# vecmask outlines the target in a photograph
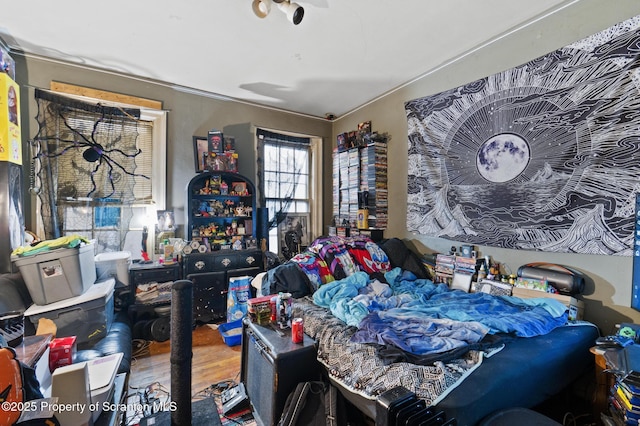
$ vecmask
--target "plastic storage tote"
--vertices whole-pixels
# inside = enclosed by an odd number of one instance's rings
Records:
[[[97,275],[97,279],[101,281],[114,276],[119,282],[128,287],[130,281],[129,276],[129,267],[131,263],[131,253],[128,251],[120,251],[118,252],[110,252],[100,253],[95,256],[95,263]]]
[[[19,269],[34,303],[38,305],[45,305],[69,298],[81,295],[96,282],[96,273],[93,243],[74,248],[62,248],[25,256],[12,255],[12,260]]]
[[[115,279],[111,278],[94,284],[83,295],[66,299],[46,305],[31,305],[23,314],[37,327],[40,318],[51,319],[57,327],[56,337],[77,336],[76,342],[79,349],[84,349],[105,337],[108,332],[113,321],[114,313],[114,301],[113,296],[115,285]]]

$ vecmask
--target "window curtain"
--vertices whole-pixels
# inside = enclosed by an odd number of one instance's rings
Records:
[[[38,132],[31,144],[32,155],[31,188],[39,197],[45,238],[49,239],[61,237],[63,229],[87,229],[93,232],[92,238],[100,238],[100,228],[126,234],[132,214],[131,205],[142,196],[135,191],[135,184],[144,181],[144,187],[150,187],[147,176],[136,172],[138,157],[142,153],[137,144],[140,109],[113,107],[89,103],[37,89],[34,94],[38,107],[37,121],[39,126]],[[122,244],[125,235],[121,235],[116,244]],[[104,251],[117,250],[121,247],[111,247]]]
[[[257,149],[257,156],[258,198],[260,206],[266,206],[264,158],[264,148],[265,144],[275,145],[276,147],[283,146],[303,146],[308,147],[311,141],[310,138],[293,136],[281,134],[261,129],[257,129],[256,133],[258,138]],[[269,229],[276,227],[283,221],[286,216],[287,207],[293,198],[296,186],[292,186],[290,193],[280,195],[281,207],[278,211],[269,211],[269,218],[268,223]]]

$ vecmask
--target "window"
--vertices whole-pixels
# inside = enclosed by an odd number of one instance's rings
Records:
[[[288,258],[310,243],[312,239],[310,233],[313,229],[310,225],[312,209],[311,195],[313,191],[312,184],[312,146],[310,138],[285,135],[258,129],[258,144],[260,155],[258,175],[261,192],[261,205],[267,207],[269,212],[269,249]],[[285,238],[288,231],[296,233],[296,247],[291,246],[291,241]]]
[[[133,108],[129,105],[114,104],[64,96],[37,90],[39,132],[32,144],[35,160],[34,180],[38,181],[38,200],[41,212],[39,234],[48,239],[66,235],[79,234],[96,241],[96,252],[129,250],[134,258],[140,258],[144,226],[153,229],[155,210],[164,208],[165,200],[164,173],[153,173],[165,169],[166,112],[159,110]],[[148,247],[154,247],[153,232],[149,232]]]

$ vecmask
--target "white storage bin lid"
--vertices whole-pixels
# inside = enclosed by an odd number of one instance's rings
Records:
[[[95,262],[116,262],[120,260],[124,260],[128,261],[131,257],[131,253],[128,251],[121,251],[117,252],[108,252],[100,253],[95,256]]]
[[[127,286],[129,285],[129,266],[131,262],[131,253],[128,251],[120,251],[118,252],[108,252],[100,253],[94,257],[96,267],[97,279],[102,280],[114,276],[122,283]]]
[[[43,313],[66,308],[98,299],[107,297],[114,291],[115,285],[115,278],[109,278],[107,280],[93,284],[85,293],[79,296],[65,299],[52,303],[44,305],[40,305],[32,304],[24,313],[25,317],[42,314]]]

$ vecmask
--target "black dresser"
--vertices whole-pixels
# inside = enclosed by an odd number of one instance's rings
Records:
[[[205,323],[226,320],[227,296],[229,279],[233,277],[246,276],[254,277],[263,270],[263,253],[258,249],[251,250],[221,250],[204,253],[192,253],[184,256],[182,261],[183,267],[183,276],[193,282],[193,304],[194,320]]]

